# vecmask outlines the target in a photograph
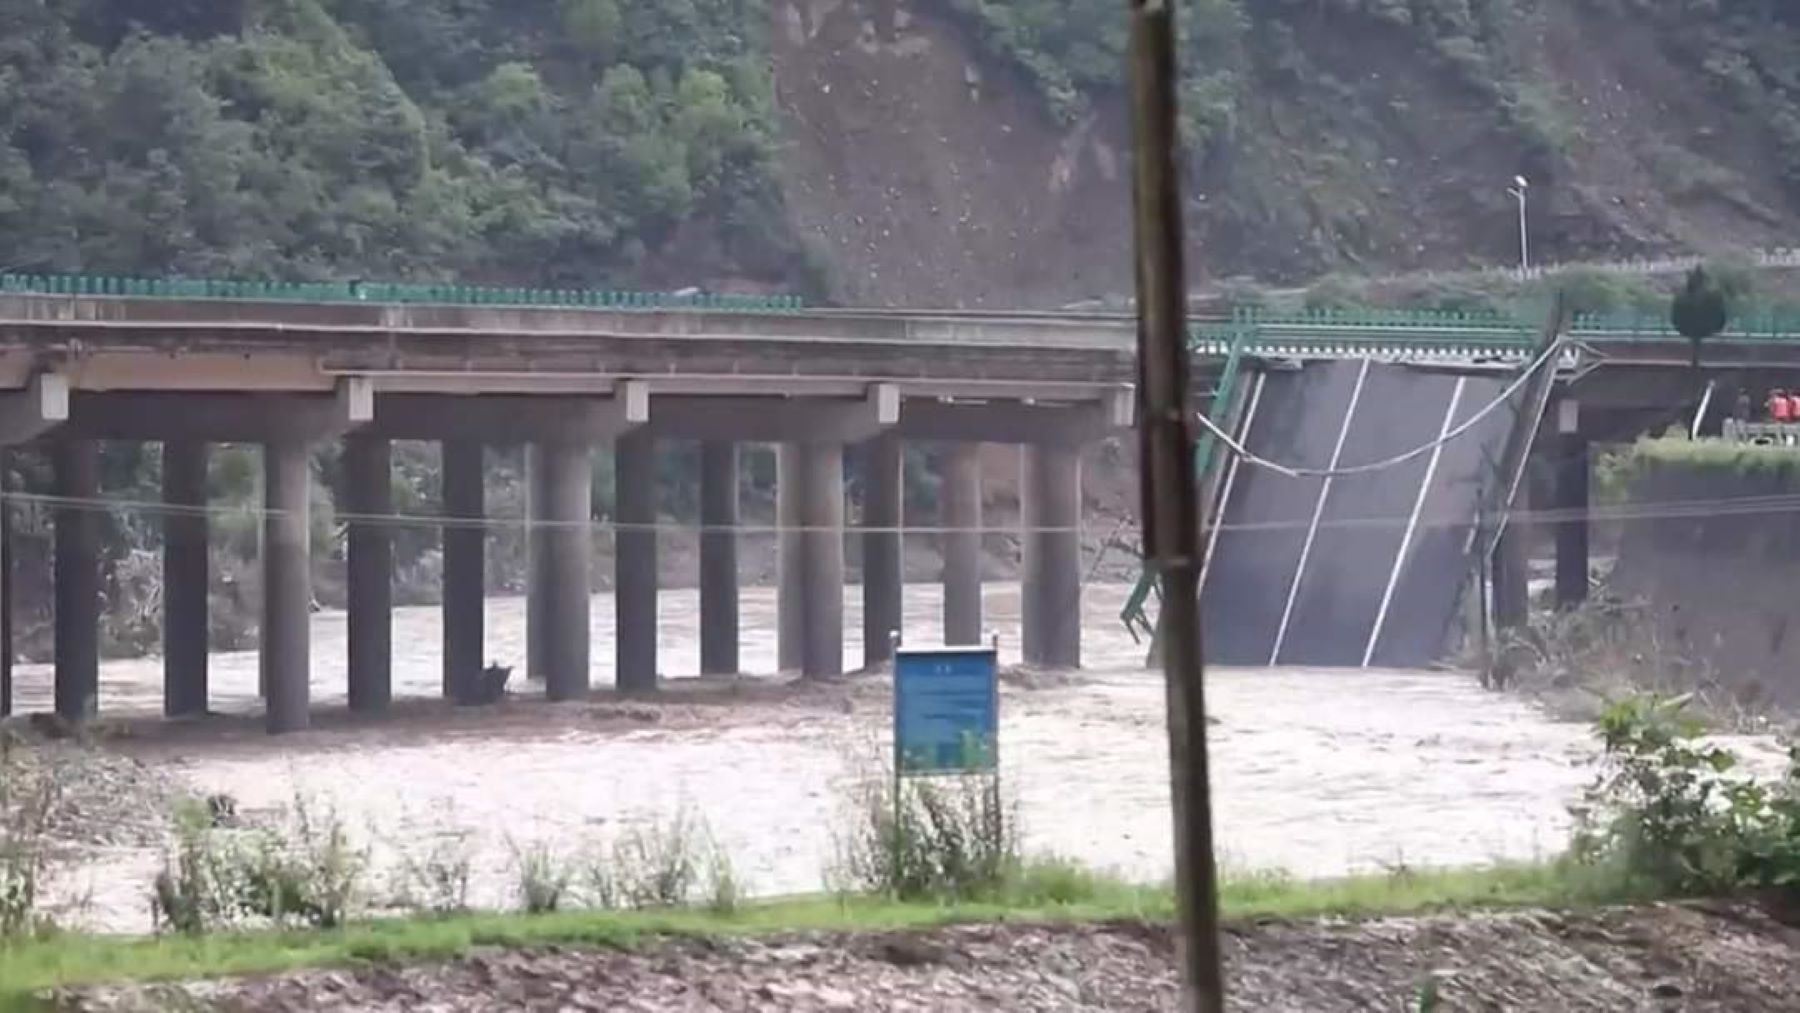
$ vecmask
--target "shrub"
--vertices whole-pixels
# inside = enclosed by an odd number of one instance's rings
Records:
[[[1605,749],[1602,770],[1576,810],[1577,826],[1572,843],[1572,857],[1590,864],[1611,864],[1628,877],[1657,891],[1679,894],[1707,894],[1762,887],[1793,889],[1800,880],[1800,751],[1791,754],[1787,777],[1772,785],[1739,771],[1737,758],[1728,750],[1702,741],[1703,725],[1684,711],[1689,698],[1648,696],[1628,699],[1610,706],[1596,724]]]
[[[1004,890],[1021,866],[1015,807],[1003,803],[997,782],[984,778],[945,780],[907,779],[896,786],[890,778],[872,778],[854,801],[853,824],[839,842],[839,863],[848,889],[906,900],[964,901],[994,897]]]
[[[468,911],[468,896],[472,871],[472,831],[452,831],[437,836],[428,851],[417,857],[407,855],[402,860],[400,893],[402,905],[422,912],[439,915],[459,914]]]
[[[558,911],[567,896],[573,876],[569,867],[548,844],[539,842],[523,848],[513,845],[514,866],[517,876],[517,892],[521,907],[528,914],[543,914]]]
[[[32,935],[46,926],[39,908],[40,893],[48,874],[50,862],[50,828],[61,800],[60,786],[52,769],[30,768],[14,754],[10,742],[0,734],[0,943]]]
[[[186,934],[202,934],[249,920],[284,926],[296,924],[325,929],[344,926],[361,898],[368,855],[353,846],[343,823],[333,812],[318,820],[299,799],[285,823],[235,834],[221,829],[207,803],[186,801],[177,809],[175,847],[152,886],[152,910],[158,924]]]
[[[294,920],[318,928],[342,927],[360,897],[368,854],[353,848],[341,819],[331,812],[317,822],[302,800],[297,800],[288,832],[265,831],[255,835],[253,848],[238,854],[247,856],[239,897],[245,912],[283,924]]]
[[[191,799],[178,804],[174,817],[175,835],[174,848],[153,883],[152,916],[158,932],[165,927],[186,935],[200,935],[231,922],[236,910],[236,891],[233,881],[234,866],[227,859],[215,834],[216,822],[209,805]]]
[[[616,843],[613,852],[613,870],[619,898],[628,906],[640,909],[678,907],[691,903],[708,857],[707,836],[704,827],[681,808],[667,824],[659,818],[629,831]]]

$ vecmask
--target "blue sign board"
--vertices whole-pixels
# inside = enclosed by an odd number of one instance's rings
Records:
[[[897,651],[894,681],[894,723],[896,771],[897,775],[980,772],[997,770],[998,710],[997,652],[992,647]]]

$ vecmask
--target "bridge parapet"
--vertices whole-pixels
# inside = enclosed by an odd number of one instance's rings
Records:
[[[153,279],[113,276],[0,274],[0,293],[124,297],[139,299],[277,301],[316,303],[383,303],[465,305],[548,306],[641,309],[721,309],[737,311],[793,311],[805,305],[799,296],[714,293],[686,290],[674,292],[506,287],[427,283],[365,282],[290,282],[187,278]]]

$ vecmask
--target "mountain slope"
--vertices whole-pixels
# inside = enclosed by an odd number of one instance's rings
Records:
[[[1334,270],[1472,266],[1517,260],[1517,208],[1504,189],[1515,174],[1529,176],[1533,252],[1549,260],[1780,245],[1800,214],[1800,119],[1787,80],[1800,64],[1800,32],[1786,8],[1761,0],[1652,4],[1624,0],[1211,0],[1190,5],[1187,102],[1195,276],[1301,280]],[[1128,161],[1118,38],[1100,32],[1124,13],[1102,0],[776,0],[772,50],[781,127],[780,171],[792,222],[808,244],[831,253],[833,293],[851,302],[1037,306],[1129,290]]]

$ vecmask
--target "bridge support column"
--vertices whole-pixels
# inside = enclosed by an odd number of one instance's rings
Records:
[[[982,643],[982,611],[981,588],[982,566],[981,504],[982,492],[979,444],[973,443],[953,443],[944,459],[944,472],[940,486],[940,522],[944,529],[940,542],[942,554],[943,608],[944,643],[949,646],[973,646]]]
[[[658,575],[656,517],[656,441],[648,432],[639,429],[620,436],[615,443],[615,503],[619,526],[616,534],[614,595],[615,605],[615,681],[618,691],[632,693],[655,691],[658,678]]]
[[[798,670],[808,679],[841,674],[843,646],[842,611],[843,581],[843,490],[842,445],[837,443],[794,443],[781,446],[778,467],[778,510],[782,530],[780,542],[779,637],[778,651],[783,670]]]
[[[55,713],[71,722],[92,718],[98,712],[99,514],[91,502],[100,495],[98,444],[91,440],[64,438],[54,442],[54,477],[57,495],[66,502],[55,510],[54,583],[54,650],[55,654],[54,695]]]
[[[593,466],[590,447],[581,442],[561,441],[540,444],[537,460],[543,465],[543,484],[546,527],[543,534],[543,577],[541,585],[542,648],[547,695],[551,701],[571,701],[586,697],[590,687],[590,576]]]
[[[348,697],[352,712],[377,713],[385,710],[391,701],[393,531],[384,521],[351,521],[347,535],[347,582]],[[344,496],[350,514],[367,518],[383,518],[392,514],[391,443],[385,439],[353,434],[346,438],[344,461]]]
[[[707,441],[701,444],[700,629],[701,673],[705,675],[734,675],[740,671],[738,546],[736,529],[739,517],[738,452],[735,442]]]
[[[1042,444],[1023,447],[1021,488],[1023,536],[1022,613],[1022,652],[1025,663],[1039,667],[1071,669],[1079,667],[1081,642],[1081,491],[1079,447],[1061,444]]]
[[[13,578],[13,533],[14,519],[11,501],[0,496],[0,718],[11,716],[13,711],[13,665],[15,657],[13,619],[14,583]],[[9,475],[13,461],[13,452],[7,448],[0,448],[0,491],[11,492]]]
[[[310,457],[305,439],[289,436],[264,444],[265,508],[263,548],[263,599],[260,652],[266,691],[266,725],[272,735],[303,730],[310,725],[310,630],[311,604],[309,544]]]
[[[1586,602],[1589,592],[1589,523],[1591,462],[1588,438],[1580,431],[1577,403],[1565,400],[1559,406],[1559,435],[1556,474],[1556,599],[1558,607],[1564,609],[1578,608]]]
[[[205,442],[169,441],[162,445],[162,470],[163,502],[172,509],[163,518],[163,598],[164,712],[169,717],[204,716],[208,706],[209,580],[209,557],[206,483],[208,452]]]
[[[545,608],[549,600],[545,590],[548,567],[547,551],[549,530],[543,523],[549,518],[549,491],[544,447],[539,444],[528,444],[525,449],[527,533],[526,615],[526,676],[531,679],[544,679],[548,671]]]
[[[867,670],[893,661],[893,634],[902,628],[903,588],[903,542],[901,532],[903,521],[903,442],[899,436],[888,431],[864,443],[863,489],[862,584],[864,619],[864,666]]]
[[[1529,501],[1523,485],[1513,507],[1514,516],[1507,523],[1495,547],[1491,566],[1494,622],[1497,630],[1503,632],[1516,632],[1525,628],[1529,620],[1529,583],[1528,549],[1530,541],[1530,523],[1516,515],[1529,511]]]
[[[14,644],[12,614],[14,590],[12,575],[12,563],[13,513],[10,501],[0,496],[0,719],[11,716],[13,709],[13,676]],[[10,492],[9,476],[13,459],[12,450],[0,447],[0,491]]]
[[[442,505],[446,522],[442,531],[443,556],[442,589],[443,658],[442,691],[446,699],[458,699],[478,685],[484,665],[485,545],[484,446],[477,441],[443,441],[441,452]]]

